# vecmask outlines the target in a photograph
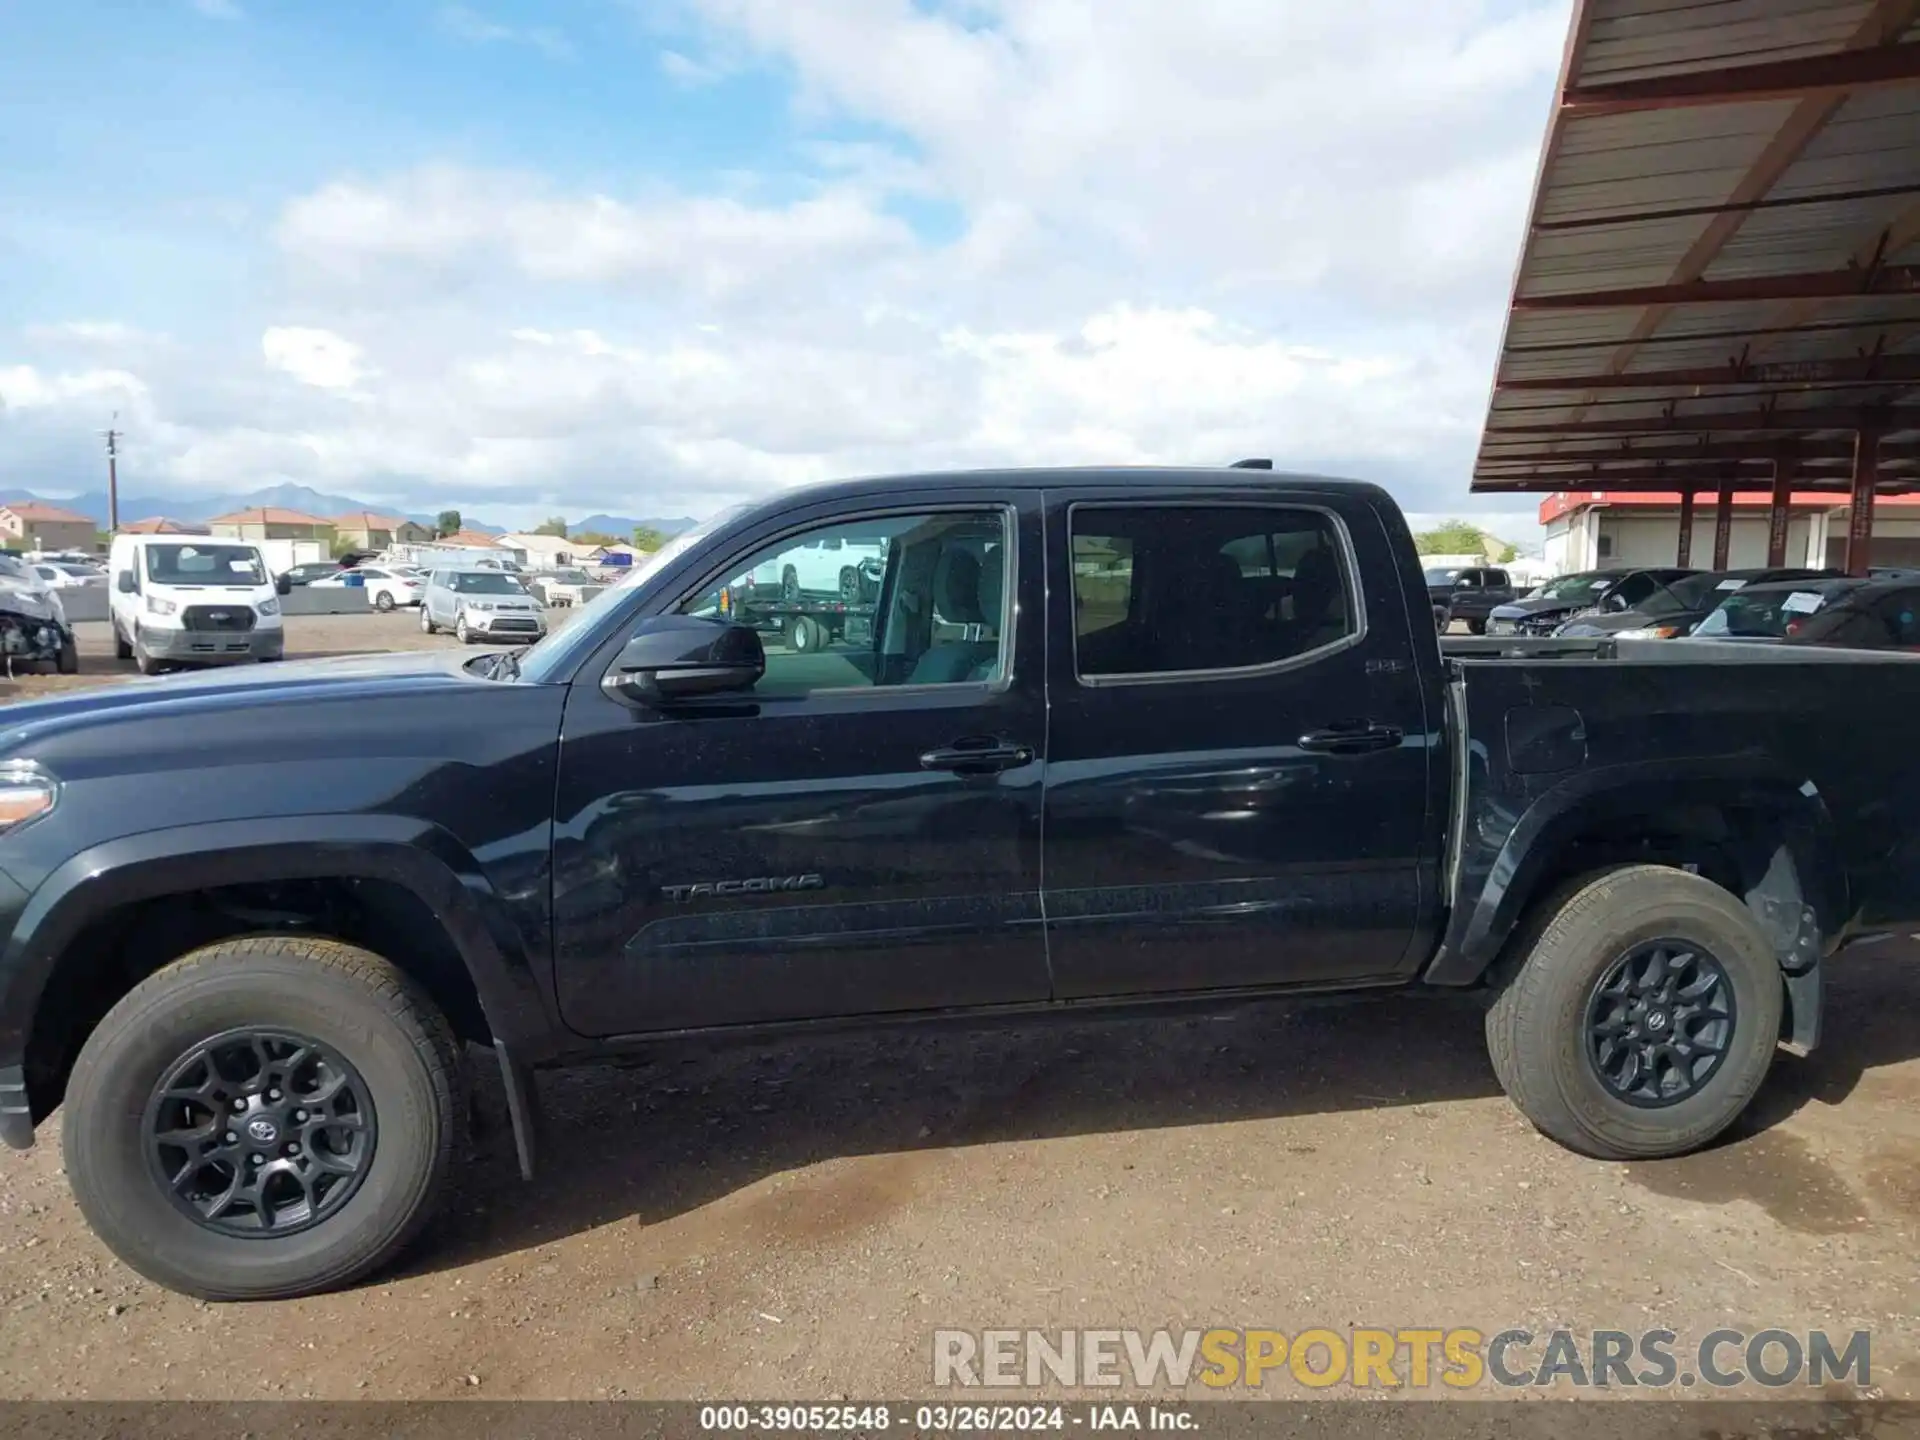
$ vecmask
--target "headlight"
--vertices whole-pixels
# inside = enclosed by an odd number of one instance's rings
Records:
[[[152,594],[145,597],[145,607],[150,613],[168,615],[176,613],[179,607],[176,601]]]
[[[257,607],[258,611],[261,615],[268,616],[279,615],[281,608],[278,597],[270,597],[260,602]]]
[[[56,782],[36,765],[29,761],[10,761],[0,766],[0,832],[9,831],[51,810],[57,799],[58,790]]]
[[[1673,638],[1681,633],[1681,627],[1673,625],[1654,625],[1632,628],[1615,632],[1615,639],[1666,639]]]

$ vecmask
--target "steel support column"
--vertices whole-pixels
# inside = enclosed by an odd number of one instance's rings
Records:
[[[1766,566],[1781,567],[1785,565],[1790,517],[1790,500],[1795,471],[1795,459],[1792,455],[1784,453],[1774,458]]]
[[[1727,570],[1729,565],[1735,477],[1729,476],[1722,479],[1719,489],[1715,524],[1712,568],[1717,571]]]
[[[1679,528],[1676,561],[1676,566],[1683,568],[1690,567],[1695,498],[1693,489],[1682,489],[1679,514]]]
[[[1866,576],[1869,570],[1878,464],[1879,433],[1862,427],[1857,433],[1852,480],[1852,496],[1844,566],[1849,575]]]

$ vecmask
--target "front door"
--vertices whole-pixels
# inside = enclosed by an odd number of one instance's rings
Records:
[[[1271,498],[1252,488],[1173,505],[1137,504],[1101,492],[1049,496],[1053,595],[1072,599],[1052,616],[1045,898],[1055,990],[1062,999],[1357,982],[1402,973],[1421,916],[1423,848],[1439,823],[1428,813],[1428,767],[1439,750],[1427,724],[1394,557],[1372,508],[1347,496]]]
[[[1044,768],[1043,591],[1038,494],[948,491],[918,498],[911,510],[811,512],[754,530],[705,578],[656,608],[754,624],[768,649],[765,676],[750,694],[692,700],[667,711],[638,708],[599,686],[612,650],[590,662],[573,686],[563,728],[555,840],[555,951],[561,1010],[572,1029],[597,1035],[1042,1001],[1050,994],[1039,898],[1040,808]],[[843,597],[749,583],[746,578],[815,569],[823,546],[883,557],[877,588]]]

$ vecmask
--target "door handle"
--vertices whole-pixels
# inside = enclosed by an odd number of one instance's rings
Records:
[[[936,748],[923,753],[919,758],[921,769],[942,770],[964,775],[993,774],[1030,763],[1035,756],[1031,747],[1001,742],[989,737],[968,737],[946,747]]]
[[[1296,741],[1300,749],[1311,752],[1334,754],[1360,754],[1398,746],[1404,738],[1401,727],[1373,722],[1357,722],[1348,724],[1338,724],[1304,734]]]

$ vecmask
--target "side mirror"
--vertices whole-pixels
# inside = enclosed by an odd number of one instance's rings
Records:
[[[759,634],[751,628],[693,616],[668,615],[643,620],[601,682],[604,689],[631,702],[656,709],[695,696],[750,690],[765,673],[765,654]]]
[[[274,586],[276,593],[281,596],[286,596],[290,594],[292,586],[286,575],[283,574],[275,577]]]
[[[132,570],[122,570],[116,574],[115,587],[118,592],[127,594],[136,593],[137,587]]]

